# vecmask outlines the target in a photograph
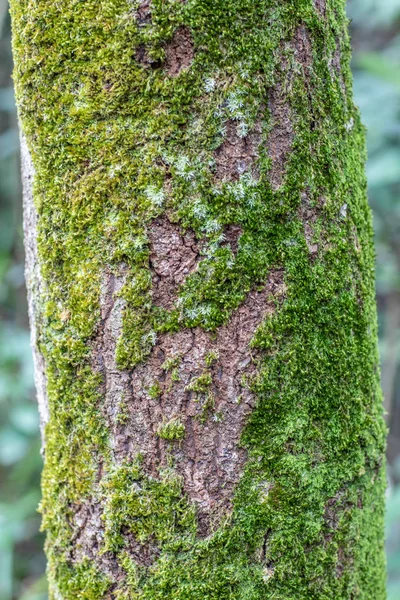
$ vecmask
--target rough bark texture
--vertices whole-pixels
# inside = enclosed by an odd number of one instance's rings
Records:
[[[203,0],[101,0],[97,2],[12,0],[16,90],[22,127],[29,149],[23,144],[25,227],[30,314],[45,451],[42,505],[51,599],[296,600],[316,598],[385,599],[383,538],[384,430],[377,363],[371,219],[365,196],[363,130],[352,100],[345,2],[314,0],[228,0],[210,3]]]

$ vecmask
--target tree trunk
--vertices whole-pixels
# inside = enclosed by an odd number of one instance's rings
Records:
[[[43,526],[46,532],[50,599],[234,600],[384,599],[383,502],[385,483],[383,463],[385,433],[378,370],[371,216],[366,202],[364,131],[353,103],[344,0],[103,0],[93,1],[12,0],[16,92],[21,123],[29,150],[24,151],[27,270],[38,385],[44,427]]]

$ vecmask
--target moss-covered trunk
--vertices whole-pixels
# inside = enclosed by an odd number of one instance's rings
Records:
[[[51,599],[230,600],[384,599],[383,502],[385,483],[383,463],[385,428],[383,424],[376,344],[372,234],[364,174],[364,131],[353,103],[345,0],[12,0],[16,91],[23,132],[29,149],[25,151],[27,268],[44,431],[43,526],[46,531]]]

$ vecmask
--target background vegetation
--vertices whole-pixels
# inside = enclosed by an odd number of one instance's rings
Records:
[[[14,99],[10,75],[12,68],[7,0],[0,0],[0,600],[46,600],[45,561],[42,549],[43,539],[39,532],[40,518],[36,511],[40,496],[39,487],[41,464],[37,409],[35,402],[23,272],[21,189],[19,174],[19,148]],[[400,0],[349,0],[354,53],[355,96],[368,129],[368,145],[369,153],[368,172],[370,201],[374,211],[377,248],[377,290],[380,326],[380,343],[383,385],[390,429],[388,448],[389,476],[387,523],[387,547],[389,574],[389,600],[400,600],[400,361],[399,342],[400,320]]]

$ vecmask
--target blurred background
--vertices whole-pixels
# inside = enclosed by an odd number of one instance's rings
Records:
[[[40,518],[36,511],[40,496],[39,485],[41,465],[38,416],[35,400],[23,271],[22,215],[18,133],[11,76],[12,64],[10,41],[10,25],[7,0],[0,0],[0,600],[47,600],[44,572],[43,537],[39,532]],[[400,0],[349,0],[348,6],[354,51],[353,65],[356,100],[368,129],[368,170],[370,202],[374,212],[377,256],[377,290],[383,387],[390,431],[388,443],[389,479],[387,521],[387,550],[389,573],[388,592],[389,600],[400,600],[400,301]]]

